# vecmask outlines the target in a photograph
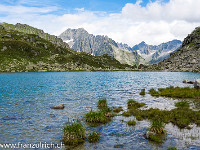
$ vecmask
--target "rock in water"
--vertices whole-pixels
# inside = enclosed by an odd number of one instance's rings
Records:
[[[64,109],[64,104],[58,104],[60,105],[56,105],[52,107],[49,108],[53,109]]]
[[[196,79],[198,80],[195,80],[194,84],[194,88],[199,89],[200,89],[200,79]]]
[[[187,129],[191,129],[195,126],[193,125],[189,125],[188,124]]]
[[[194,84],[194,81],[192,81],[184,80],[183,83],[190,84]]]

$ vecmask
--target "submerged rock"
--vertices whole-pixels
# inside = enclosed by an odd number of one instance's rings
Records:
[[[198,80],[195,80],[194,84],[194,88],[200,89],[200,79],[196,79]]]
[[[56,105],[52,107],[49,108],[53,109],[64,109],[64,104],[58,104],[60,105]]]

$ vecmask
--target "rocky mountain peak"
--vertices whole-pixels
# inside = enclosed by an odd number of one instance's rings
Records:
[[[143,62],[144,58],[143,60],[138,54],[137,56],[137,52],[127,51],[127,49],[125,49],[126,45],[125,47],[121,46],[121,47],[113,40],[107,36],[101,35],[97,35],[89,34],[85,29],[81,28],[77,29],[69,29],[62,33],[59,37],[64,41],[69,44],[72,49],[79,52],[84,52],[97,56],[101,56],[105,54],[107,54],[115,58],[122,63],[126,64],[133,65],[140,63],[141,59]]]

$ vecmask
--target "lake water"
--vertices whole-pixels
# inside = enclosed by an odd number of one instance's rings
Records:
[[[134,99],[139,102],[144,102],[149,107],[164,109],[172,109],[176,100],[160,97],[158,98],[152,97],[148,94],[144,97],[139,95],[140,90],[145,88],[147,92],[150,88],[157,88],[166,87],[171,85],[176,86],[192,86],[181,83],[184,79],[191,80],[200,79],[200,73],[158,72],[125,72],[56,72],[34,73],[0,73],[0,144],[11,143],[38,144],[39,142],[59,144],[62,140],[62,128],[66,123],[75,119],[83,119],[84,114],[91,110],[97,109],[97,101],[101,98],[106,98],[109,106],[122,106],[125,111],[127,99]],[[97,131],[100,133],[100,141],[96,144],[91,144],[87,142],[78,149],[128,149],[166,149],[171,146],[175,146],[180,149],[200,149],[200,128],[196,127],[190,130],[185,129],[181,130],[171,124],[166,125],[167,134],[165,142],[160,145],[154,145],[145,139],[143,135],[147,130],[150,124],[148,120],[142,121],[137,121],[136,126],[132,127],[127,126],[126,122],[121,122],[122,119],[127,120],[134,117],[127,118],[120,116],[116,116],[110,123],[97,127],[93,128],[87,125],[85,125],[88,132]],[[65,104],[65,110],[56,110],[50,109],[50,107],[61,103]],[[122,148],[113,148],[117,145]]]

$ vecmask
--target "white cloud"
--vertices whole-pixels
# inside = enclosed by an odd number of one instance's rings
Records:
[[[118,42],[126,43],[132,46],[142,41],[144,41],[149,44],[160,44],[160,43],[175,39],[183,40],[195,27],[200,26],[200,13],[199,8],[200,4],[200,0],[171,0],[167,3],[163,3],[162,1],[150,2],[144,7],[141,6],[141,0],[138,0],[136,4],[128,3],[125,5],[120,13],[111,14],[104,12],[96,12],[88,11],[83,8],[77,8],[75,13],[64,13],[63,15],[49,14],[44,14],[46,13],[57,10],[57,7],[40,7],[10,6],[0,5],[0,12],[7,13],[7,15],[3,17],[0,17],[0,20],[10,23],[15,23],[19,22],[28,24],[44,30],[49,33],[58,35],[62,32],[68,28],[84,28],[90,33],[94,34],[107,35]]]

